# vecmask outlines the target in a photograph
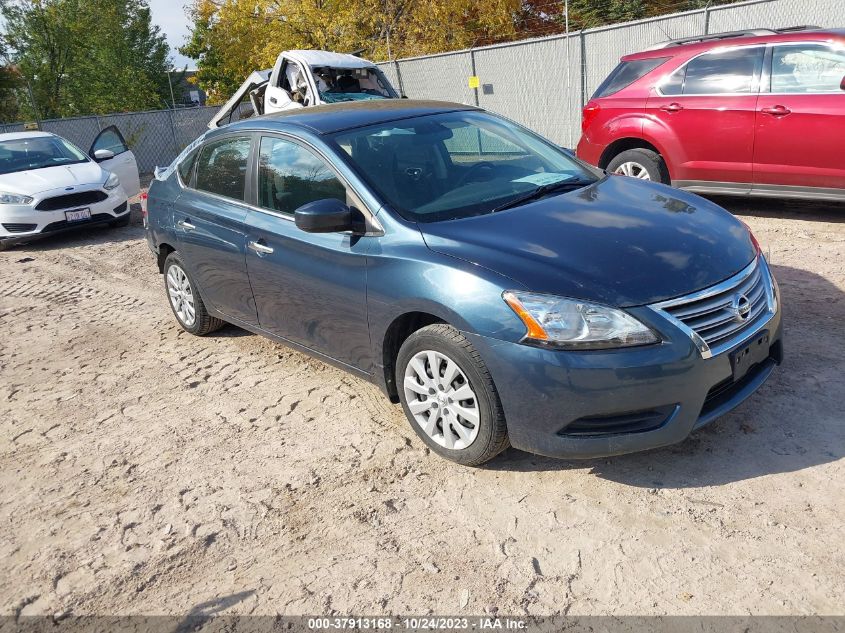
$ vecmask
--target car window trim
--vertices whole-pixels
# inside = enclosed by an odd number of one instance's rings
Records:
[[[657,95],[666,98],[722,97],[745,97],[759,95],[761,87],[761,78],[765,65],[765,60],[767,44],[754,44],[750,45],[736,45],[717,47],[704,51],[687,60],[667,75],[664,78],[655,88]],[[668,79],[684,68],[685,79],[682,85],[682,91],[686,81],[686,67],[693,61],[705,55],[743,49],[751,50],[756,48],[763,49],[763,55],[764,59],[760,68],[756,70],[752,79],[751,90],[748,92],[731,92],[684,94],[668,95],[663,93],[662,88]]]
[[[327,154],[319,148],[306,140],[288,133],[275,130],[255,131],[256,137],[254,154],[251,160],[253,170],[251,186],[255,195],[259,188],[258,181],[259,171],[256,166],[260,155],[260,142],[263,137],[278,138],[295,144],[317,155],[335,175],[347,191],[347,196],[351,195],[358,209],[365,217],[367,229],[362,235],[369,236],[379,236],[384,234],[383,228],[373,212],[358,191],[340,171],[336,168]],[[250,205],[253,209],[266,214],[293,222],[295,218],[293,214],[286,214],[282,212],[261,207],[258,203],[257,196],[253,195]]]
[[[761,87],[760,94],[770,96],[790,96],[811,95],[815,96],[840,94],[845,96],[845,91],[841,90],[835,90],[823,92],[772,92],[771,88],[773,57],[773,49],[777,46],[803,46],[812,45],[825,47],[832,51],[837,51],[830,41],[804,41],[774,42],[767,44],[766,56],[764,60],[763,73],[761,77]],[[837,52],[845,53],[845,46]]]

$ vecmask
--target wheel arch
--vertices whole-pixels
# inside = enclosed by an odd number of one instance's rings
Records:
[[[441,316],[425,311],[408,311],[394,318],[386,329],[382,339],[381,362],[383,373],[384,388],[391,402],[398,403],[399,399],[398,389],[395,380],[396,359],[403,343],[415,332],[429,325],[440,323],[451,325],[448,321]]]
[[[160,243],[158,246],[157,260],[157,264],[160,274],[164,274],[164,268],[165,262],[170,253],[175,252],[176,249],[168,243]]]

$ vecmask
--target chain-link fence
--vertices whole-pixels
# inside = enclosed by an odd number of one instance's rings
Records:
[[[141,173],[151,173],[155,167],[168,165],[182,149],[206,130],[209,121],[219,108],[214,106],[181,109],[150,111],[48,120],[41,121],[41,130],[59,135],[87,152],[99,131],[113,125],[120,130],[135,155]],[[0,132],[22,131],[26,128],[23,123],[0,125]]]
[[[515,120],[561,144],[574,147],[580,135],[580,112],[589,97],[622,57],[666,40],[711,33],[758,28],[778,28],[809,24],[824,27],[845,26],[845,3],[841,0],[753,0],[749,2],[714,7],[581,31],[556,36],[384,63],[380,66],[396,87],[410,98],[428,98],[477,105]],[[472,75],[479,78],[479,88],[470,89],[468,80]]]
[[[843,24],[843,0],[753,0],[749,2],[720,6],[555,36],[382,63],[381,68],[395,87],[411,98],[442,100],[477,105],[509,117],[563,145],[574,146],[580,136],[580,112],[590,95],[624,55],[640,51],[660,41],[709,33],[757,28],[777,28],[805,24],[831,27]],[[140,112],[42,121],[42,129],[60,135],[87,151],[99,130],[114,124],[119,128],[135,153],[141,173],[150,173],[155,167],[169,164],[179,151],[201,134],[218,108],[208,106],[184,109]],[[0,131],[10,132],[24,129],[24,124],[0,125]],[[479,88],[469,88],[469,77],[479,77]]]

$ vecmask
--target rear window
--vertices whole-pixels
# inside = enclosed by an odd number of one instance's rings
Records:
[[[611,95],[630,85],[666,61],[669,57],[660,57],[626,62],[622,62],[611,72],[594,93],[593,98],[598,98]]]

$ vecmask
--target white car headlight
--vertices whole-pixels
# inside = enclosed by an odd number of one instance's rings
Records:
[[[0,192],[0,204],[17,204],[24,205],[29,204],[33,202],[33,198],[29,196],[11,193]]]
[[[120,180],[116,174],[112,172],[109,175],[103,186],[107,190],[111,190],[115,188],[120,185]]]
[[[583,301],[542,294],[518,291],[503,292],[503,298],[525,324],[527,331],[524,341],[537,345],[574,350],[619,348],[657,343],[660,339],[652,330],[623,310]]]

